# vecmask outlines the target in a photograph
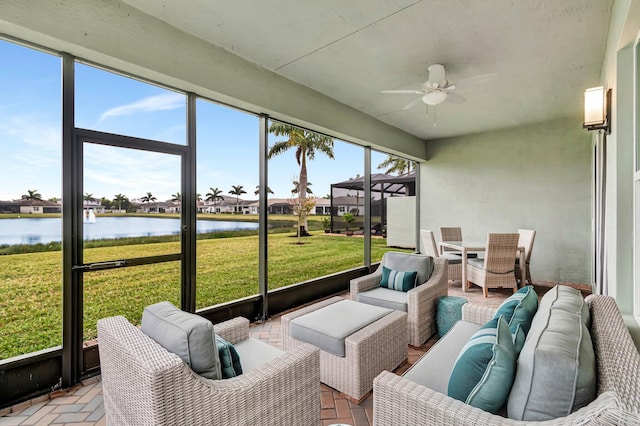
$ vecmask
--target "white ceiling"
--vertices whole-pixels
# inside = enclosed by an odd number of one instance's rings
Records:
[[[446,137],[551,120],[558,117],[581,116],[583,89],[598,84],[603,60],[613,0],[350,0],[280,0],[276,1],[180,0],[125,0],[129,4],[171,25],[227,50],[286,78],[313,89],[389,124],[424,139]],[[445,65],[448,80],[452,82],[492,73],[494,78],[456,89],[469,100],[461,104],[446,102],[436,107],[436,128],[431,108],[427,119],[424,104],[408,110],[401,109],[419,96],[410,94],[381,94],[384,89],[419,88],[428,78],[427,67],[435,62]]]

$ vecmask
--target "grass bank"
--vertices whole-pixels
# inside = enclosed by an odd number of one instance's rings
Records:
[[[61,251],[0,256],[0,292],[3,296],[0,300],[0,360],[61,344],[62,278]],[[96,337],[95,325],[98,318],[114,315],[123,315],[134,323],[139,323],[143,307],[164,299],[179,304],[180,272],[179,261],[159,264],[95,272],[85,275],[84,290],[84,339],[92,339]],[[290,233],[270,234],[268,242],[268,268],[269,288],[273,289],[363,265],[364,247],[362,238],[327,235],[316,230],[311,237],[303,239],[304,244],[299,245]],[[203,239],[197,241],[197,268],[196,272],[197,308],[201,308],[255,294],[258,290],[258,237],[253,235],[234,238]],[[165,242],[89,248],[85,249],[85,261],[140,257],[179,252],[178,242]],[[372,239],[372,260],[379,260],[384,252],[389,250],[384,239]]]

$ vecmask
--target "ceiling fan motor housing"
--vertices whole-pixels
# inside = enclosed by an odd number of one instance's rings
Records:
[[[429,75],[429,83],[432,88],[441,87],[446,86],[445,69],[443,65],[439,64],[433,64],[428,67]]]

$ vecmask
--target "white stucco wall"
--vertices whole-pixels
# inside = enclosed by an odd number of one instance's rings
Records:
[[[537,230],[531,261],[532,279],[590,284],[591,258],[591,136],[582,127],[581,117],[561,119],[539,125],[515,128],[429,142],[429,159],[420,168],[420,228],[432,230],[439,240],[441,226],[461,226],[464,240],[485,241],[487,232],[515,232],[520,228]]]
[[[391,197],[386,199],[387,211],[387,246],[394,247],[411,248],[415,248],[416,242],[416,197],[411,196],[405,197]]]

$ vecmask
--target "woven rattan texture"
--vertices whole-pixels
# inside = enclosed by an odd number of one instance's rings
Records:
[[[407,293],[408,315],[407,323],[409,344],[413,346],[419,346],[436,333],[437,329],[435,318],[438,297],[447,296],[448,284],[448,263],[446,259],[436,258],[434,262],[434,269],[430,278],[424,283],[411,290]],[[381,267],[373,273],[350,281],[350,299],[357,302],[359,293],[379,287],[381,279]]]
[[[484,264],[482,268],[467,264],[467,280],[483,288],[485,296],[488,288],[513,288],[514,290],[518,288],[514,272],[519,234],[515,233],[489,233],[487,239],[487,243]]]
[[[107,423],[111,425],[155,425],[159,426],[224,424],[231,425],[311,425],[320,423],[319,350],[309,345],[303,345],[251,371],[234,378],[222,380],[207,380],[197,375],[174,354],[168,352],[127,321],[124,317],[113,317],[98,320],[98,334],[102,373],[104,400]],[[245,333],[238,328],[248,328],[248,322],[235,320],[235,324],[222,324],[216,328],[224,331],[228,338]]]
[[[372,390],[374,378],[384,370],[392,371],[407,358],[407,340],[406,313],[397,311],[393,312],[359,330],[345,339],[345,357],[340,357],[324,351],[320,351],[320,380],[324,383],[358,401],[364,397]],[[292,320],[303,315],[344,299],[340,297],[332,298],[282,316],[281,321],[281,331],[284,348],[288,350],[296,347],[301,343],[290,336],[289,325]]]
[[[441,241],[462,241],[462,231],[460,227],[440,227],[441,237]],[[442,251],[456,251],[452,249],[444,247]]]
[[[640,398],[638,377],[640,377],[640,357],[619,313],[613,298],[606,296],[589,296],[586,301],[590,304],[592,321],[591,334],[597,361],[598,396],[595,401],[566,417],[543,422],[527,422],[517,421],[490,414],[389,372],[382,373],[374,380],[374,425],[383,426],[454,425],[529,425],[534,424],[543,426],[562,425],[640,425],[640,417],[639,412]],[[474,311],[468,307],[462,311],[467,317],[486,318],[491,309]]]
[[[420,233],[423,246],[425,254],[434,258],[434,259],[440,257],[433,232],[429,230],[421,230]],[[461,280],[462,276],[462,263],[451,264],[451,262],[448,266],[448,280],[452,280],[457,281]]]

